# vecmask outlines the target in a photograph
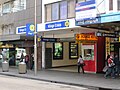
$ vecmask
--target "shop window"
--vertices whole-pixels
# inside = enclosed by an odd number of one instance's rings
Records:
[[[56,60],[63,59],[63,43],[54,43],[53,46],[53,59],[55,60],[58,59]]]
[[[74,42],[70,42],[69,45],[69,58],[72,59],[77,59],[78,57],[78,44],[77,44]]]
[[[113,9],[113,0],[109,0],[109,11],[112,11]]]
[[[52,4],[52,20],[58,20],[59,18],[59,3],[56,3]]]
[[[67,19],[67,1],[63,1],[61,2],[60,3],[60,19]]]
[[[120,0],[117,0],[117,1],[118,6],[117,4],[118,8],[117,6],[118,10],[120,10]]]
[[[46,17],[46,21],[51,21],[51,3],[50,5],[46,5],[45,8],[46,13],[45,11],[46,15],[45,13]]]
[[[69,0],[68,3],[68,18],[76,17],[75,16],[75,7],[76,1],[74,0]]]

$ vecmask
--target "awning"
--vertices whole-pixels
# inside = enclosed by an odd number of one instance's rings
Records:
[[[15,34],[13,35],[1,35],[0,37],[0,41],[10,41],[21,40],[25,40],[25,39],[29,40],[33,40],[33,37],[31,36],[27,37],[29,36],[23,35],[17,34],[19,35]]]

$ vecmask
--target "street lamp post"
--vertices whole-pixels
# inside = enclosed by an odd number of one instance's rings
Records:
[[[37,27],[36,16],[36,8],[37,10],[36,4],[36,0],[35,1],[35,13],[34,17],[36,18],[34,18],[35,22],[34,20],[35,25],[34,34],[34,70],[36,76],[37,74],[37,29],[36,25]]]

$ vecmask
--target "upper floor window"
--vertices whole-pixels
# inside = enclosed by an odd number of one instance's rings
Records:
[[[8,3],[4,3],[2,7],[2,13],[5,14],[12,12],[11,11],[11,2],[6,2]]]
[[[58,20],[59,18],[59,3],[56,3],[52,4],[52,20]]]
[[[68,18],[76,17],[75,16],[75,7],[76,1],[74,0],[69,0],[68,3]]]
[[[64,19],[75,17],[75,6],[76,0],[66,0],[68,1],[63,1],[59,2],[46,5],[45,6],[45,14],[46,16],[45,17],[46,21],[63,20]]]
[[[117,5],[118,3],[117,8],[119,11],[120,9],[120,0],[117,0]]]
[[[109,11],[112,11],[113,9],[113,0],[109,0]]]
[[[0,9],[2,11],[1,14],[5,14],[13,12],[22,11],[20,10],[26,9],[26,0],[13,0],[3,3]]]
[[[12,7],[12,11],[15,12],[20,11],[26,9],[26,0],[17,0],[13,1]]]
[[[64,2],[60,2],[60,19],[66,19],[67,17],[67,1],[62,1]]]
[[[46,11],[45,12],[46,18],[45,16],[46,20],[47,21],[51,21],[51,12],[52,10],[51,5],[46,5],[45,9]]]

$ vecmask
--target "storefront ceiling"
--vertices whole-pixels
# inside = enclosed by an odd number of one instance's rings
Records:
[[[20,40],[18,41],[23,40],[33,40],[33,37],[31,36],[26,36],[26,34],[22,35],[24,34],[19,35],[21,34],[16,34],[14,35],[1,35],[0,37],[0,41],[15,41]]]
[[[75,28],[65,29],[55,30],[47,31],[38,33],[38,36],[48,37],[53,38],[67,38],[74,37],[75,34],[80,33],[93,33],[98,31],[98,29],[89,28],[83,27],[77,27]]]
[[[99,24],[95,24],[83,26],[82,27],[92,28],[101,30],[113,32],[116,31],[120,31],[120,22],[113,22],[109,23],[105,23]]]

